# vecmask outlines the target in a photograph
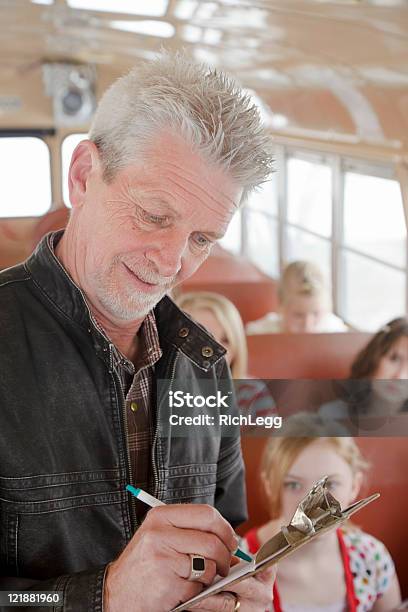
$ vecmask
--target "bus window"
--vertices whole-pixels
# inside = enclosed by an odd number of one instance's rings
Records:
[[[285,236],[285,252],[286,254],[285,261],[290,262],[297,260],[305,260],[310,261],[316,264],[322,272],[326,281],[327,287],[331,287],[331,245],[330,240],[322,238],[306,231],[303,231],[289,225],[287,225]]]
[[[374,330],[394,317],[403,315],[405,311],[406,277],[405,271],[406,259],[406,228],[401,194],[398,182],[387,178],[354,172],[345,172],[344,185],[343,246],[341,250],[340,265],[341,301],[340,308],[342,316],[353,325],[364,330]]]
[[[0,207],[0,217],[5,218],[42,216],[51,207],[51,190],[50,155],[48,147],[44,141],[37,137],[28,137],[0,137],[0,165],[2,172],[2,203]],[[24,174],[24,180],[20,179]]]
[[[278,215],[278,205],[277,188],[278,182],[276,173],[274,173],[269,181],[266,182],[249,196],[246,208],[251,210],[258,211],[270,216],[277,217]]]
[[[405,312],[405,273],[352,252],[343,249],[340,258],[341,271],[340,282],[340,315],[350,324],[360,330],[367,331],[376,330],[394,317],[403,316]]]
[[[279,276],[279,253],[278,208],[278,185],[277,176],[273,175],[270,181],[263,184],[260,188],[250,195],[244,209],[243,217],[244,219],[244,255],[247,257],[265,273],[275,278]]]
[[[62,171],[63,193],[63,201],[67,207],[71,208],[71,204],[69,199],[68,182],[68,173],[72,154],[75,148],[80,141],[87,138],[87,133],[76,133],[69,135],[63,140],[61,149]]]
[[[323,237],[330,238],[331,232],[332,172],[330,166],[321,163],[317,163],[292,157],[287,160],[287,193],[288,223],[316,233]]]
[[[284,226],[284,247],[283,261],[288,262],[296,260],[307,260],[316,263],[322,271],[326,279],[327,285],[331,287],[331,246],[330,241],[332,230],[332,170],[330,166],[319,161],[302,159],[291,155],[287,160],[286,172],[287,180],[287,217]]]
[[[249,210],[245,212],[246,232],[245,253],[254,264],[264,272],[272,277],[277,278],[279,275],[279,253],[278,246],[279,242],[278,237],[278,220],[268,215],[265,215]]]
[[[240,254],[241,250],[241,246],[242,218],[242,210],[236,212],[232,219],[224,236],[219,242],[220,246],[228,251],[234,254]]]
[[[358,251],[399,267],[404,268],[406,261],[406,231],[402,199],[399,185],[397,181],[375,176],[346,172],[345,176],[344,199],[344,244]]]

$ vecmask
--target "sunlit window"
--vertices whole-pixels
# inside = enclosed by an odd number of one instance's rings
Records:
[[[277,180],[276,175],[273,175],[271,179],[264,183],[248,197],[247,208],[260,211],[270,215],[277,216],[278,214],[278,203]]]
[[[67,4],[72,8],[86,10],[102,11],[106,12],[127,13],[134,15],[144,15],[160,17],[166,13],[168,2],[168,0],[150,0],[145,2],[132,0],[67,0]]]
[[[226,233],[223,238],[219,242],[220,246],[230,252],[234,254],[240,254],[241,250],[241,238],[242,218],[242,214],[241,209],[235,213],[229,225]]]
[[[114,20],[109,23],[113,28],[125,31],[137,33],[152,36],[165,38],[169,38],[173,36],[175,32],[174,26],[168,22],[156,20],[142,20],[134,21]]]
[[[343,250],[341,257],[341,264],[342,270],[340,290],[340,314],[349,323],[359,329],[367,331],[374,331],[378,329],[388,321],[395,317],[405,315],[405,273],[373,261],[365,257]]]
[[[29,217],[40,216],[49,210],[51,203],[51,190],[50,157],[48,146],[40,138],[30,137],[6,137],[0,139],[1,190],[2,194],[0,208],[0,217]]]
[[[62,184],[63,200],[66,206],[70,208],[71,204],[69,199],[68,180],[68,173],[70,165],[72,154],[75,148],[80,141],[87,138],[87,133],[74,133],[76,134],[71,134],[64,139],[62,143],[61,153],[62,167]]]
[[[321,238],[307,232],[288,226],[285,233],[285,262],[289,263],[296,260],[303,260],[310,261],[316,264],[324,276],[328,287],[331,287],[331,244],[329,240]]]
[[[406,230],[401,193],[398,181],[383,178],[350,172],[346,172],[345,176],[344,199],[344,241],[345,245],[363,253],[397,266],[404,267],[406,260]]]
[[[327,165],[299,159],[293,157],[288,159],[287,166],[287,194],[288,222],[297,225],[329,238],[331,234],[332,198],[332,175],[331,168]]]
[[[276,278],[279,274],[279,256],[278,221],[272,217],[259,213],[248,210],[245,212],[246,232],[246,243],[245,254],[257,267],[270,276]]]

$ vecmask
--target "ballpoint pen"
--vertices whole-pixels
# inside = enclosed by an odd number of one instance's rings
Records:
[[[138,499],[151,507],[155,507],[159,506],[166,505],[165,503],[159,500],[143,490],[139,488],[134,487],[128,484],[126,488],[132,495]],[[238,547],[233,554],[243,560],[249,562],[253,560],[251,556],[246,553],[239,548]]]

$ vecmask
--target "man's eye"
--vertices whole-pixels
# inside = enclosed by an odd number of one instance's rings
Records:
[[[156,225],[163,226],[167,224],[169,219],[168,216],[164,216],[156,215],[149,213],[141,208],[142,213],[142,217],[145,222]]]
[[[204,249],[212,244],[212,243],[205,235],[201,234],[198,234],[194,235],[194,241],[197,246],[202,249]]]

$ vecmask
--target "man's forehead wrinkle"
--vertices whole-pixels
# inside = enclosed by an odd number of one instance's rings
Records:
[[[175,174],[177,175],[175,177],[167,176],[167,180],[172,184],[178,187],[181,191],[186,193],[192,198],[199,200],[201,204],[206,201],[205,207],[220,216],[224,213],[222,200],[218,199],[194,180],[190,180],[184,176]],[[224,194],[220,193],[228,204],[233,206],[232,207],[235,211],[236,206],[232,199]],[[186,187],[191,184],[192,190]],[[214,205],[210,206],[210,201]]]
[[[213,183],[210,175],[206,176],[202,176],[198,181],[196,173],[189,171],[186,167],[171,160],[167,160],[165,165],[169,166],[170,170],[174,170],[174,173],[183,180],[193,185],[194,188],[197,188],[207,194],[209,192],[200,184],[204,183],[212,187]],[[226,194],[220,190],[218,190],[221,197],[231,203],[235,206],[234,201]],[[216,201],[211,195],[209,196]]]
[[[195,191],[201,191],[203,195],[209,197],[218,205],[224,200],[228,205],[232,206],[234,211],[238,209],[239,205],[227,194],[217,187],[219,198],[213,196],[210,192],[214,185],[213,174],[211,174],[211,165],[205,164],[207,172],[203,173],[201,171],[203,167],[191,170],[187,167],[190,163],[190,158],[185,158],[186,163],[179,162],[169,157],[157,159],[158,155],[154,155],[153,158],[139,167],[135,177],[135,171],[129,170],[122,176],[128,184],[127,189],[133,193],[136,193],[144,188],[149,192],[156,188],[158,182],[164,183],[167,178],[171,181],[171,172],[182,180],[181,181],[191,184]],[[176,181],[172,181],[179,189],[186,189]],[[189,196],[197,197],[197,193],[189,192]],[[223,172],[218,168],[214,168],[215,172]],[[230,179],[226,174],[225,179]]]
[[[167,159],[159,164],[158,163],[161,174],[167,168],[182,180],[188,182],[195,188],[201,190],[204,194],[209,195],[214,201],[218,201],[207,191],[206,186],[213,186],[214,182],[210,173],[211,167],[207,165],[207,174],[198,176],[198,171],[195,172],[188,169],[187,166],[169,159]],[[234,207],[234,209],[238,208],[238,204],[235,204],[234,200],[221,190],[218,190],[222,200],[223,198]],[[171,178],[168,174],[167,176],[171,181]]]
[[[194,199],[199,201],[200,205],[205,207],[207,210],[212,212],[217,219],[224,220],[226,212],[228,216],[232,216],[232,211],[226,211],[215,198],[209,197],[209,193],[205,192],[205,202],[196,194],[187,189],[186,187],[178,184],[176,180],[170,179],[171,183],[178,186],[183,193],[182,195],[184,199],[188,202]]]

